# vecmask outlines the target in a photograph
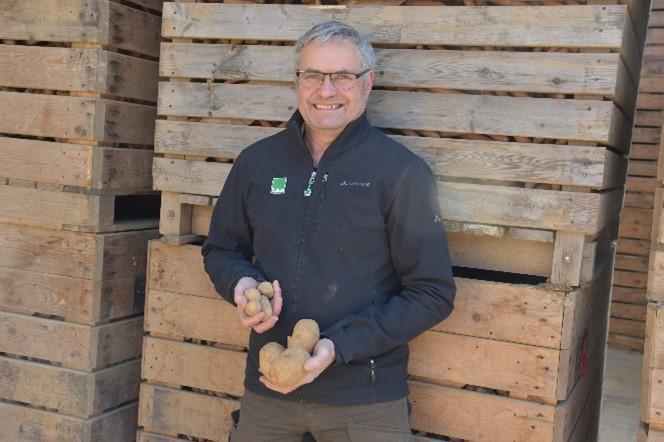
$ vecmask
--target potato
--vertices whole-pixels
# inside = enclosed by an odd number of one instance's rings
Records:
[[[316,344],[320,338],[320,333],[318,324],[314,320],[308,319],[302,319],[295,324],[293,331],[292,336],[288,337],[287,340],[288,347],[300,346],[306,350],[307,352],[311,354]]]
[[[276,342],[270,342],[261,348],[259,355],[259,371],[263,374],[269,376],[270,371],[273,361],[280,356],[285,349],[282,345]]]
[[[274,296],[274,292],[272,284],[270,282],[264,281],[259,284],[257,288],[261,295],[263,295],[269,298],[270,299]]]
[[[255,288],[249,288],[244,291],[244,295],[247,299],[249,301],[260,301],[261,293]]]
[[[262,321],[266,321],[272,317],[273,313],[272,305],[271,304],[269,300],[266,296],[261,296],[260,304],[261,306],[261,311],[265,313],[264,317],[263,317]]]
[[[299,382],[308,374],[304,368],[304,364],[311,356],[303,347],[295,346],[284,350],[277,358],[272,361],[268,377],[275,384],[282,387],[289,387]]]
[[[252,301],[248,301],[244,308],[245,313],[250,316],[254,316],[256,315],[262,311],[262,306],[260,302],[259,301],[251,300]]]

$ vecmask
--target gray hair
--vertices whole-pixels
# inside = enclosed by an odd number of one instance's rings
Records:
[[[361,58],[361,69],[375,69],[375,57],[373,49],[368,40],[352,27],[343,23],[336,21],[327,21],[316,25],[299,38],[295,46],[295,70],[299,69],[299,63],[303,49],[308,43],[324,44],[332,41],[337,42],[348,41],[354,44],[358,48]]]

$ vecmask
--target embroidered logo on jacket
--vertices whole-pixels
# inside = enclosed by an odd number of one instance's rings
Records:
[[[286,189],[287,177],[276,177],[272,179],[272,180],[270,193],[276,195],[280,194],[284,194]]]

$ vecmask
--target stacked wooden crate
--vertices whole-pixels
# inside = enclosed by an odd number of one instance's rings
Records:
[[[634,132],[629,158],[625,201],[622,213],[615,268],[615,272],[608,341],[610,346],[624,349],[642,351],[644,341],[647,299],[646,292],[652,222],[654,194],[656,185],[656,174],[661,128],[663,123],[664,97],[664,35],[661,31],[664,24],[664,0],[653,0],[652,5],[652,12],[648,23],[646,43],[640,81]]]
[[[593,5],[569,5],[531,6],[542,2],[490,2],[490,7],[462,7],[458,1],[442,2],[411,0],[400,6],[234,4],[181,2],[165,3],[160,75],[170,80],[160,83],[155,143],[154,187],[162,191],[161,240],[150,242],[143,365],[139,420],[141,441],[196,440],[226,440],[230,427],[229,413],[240,405],[247,332],[238,322],[234,308],[218,297],[202,268],[199,242],[207,233],[213,204],[238,153],[251,142],[279,131],[294,110],[292,42],[313,25],[332,18],[354,25],[374,43],[377,54],[376,85],[367,106],[370,121],[426,159],[439,179],[439,191],[459,288],[453,316],[412,342],[410,372],[413,429],[419,440],[592,440],[597,430],[613,268],[641,60],[639,29],[645,29],[649,1]]]
[[[664,143],[664,138],[660,136],[664,124],[662,99],[664,90],[664,77],[661,71],[664,60],[664,41],[659,34],[664,23],[664,1],[654,0],[649,25],[647,44],[644,53],[644,68],[642,76],[642,88],[651,93],[647,97],[652,104],[655,121],[652,130],[657,136],[658,158],[655,177],[652,184],[654,192],[654,206],[651,235],[648,242],[649,266],[647,281],[647,314],[645,328],[645,338],[641,398],[641,427],[638,441],[664,441],[664,284]],[[646,95],[640,92],[639,97]]]
[[[156,0],[117,2],[105,0],[6,0],[0,3],[0,236],[0,441],[131,441],[136,435],[146,266],[148,241],[157,237],[159,194],[152,189],[151,172],[158,72],[161,2]]]

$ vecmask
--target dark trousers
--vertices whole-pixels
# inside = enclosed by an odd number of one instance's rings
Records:
[[[304,435],[308,433],[318,442],[341,442],[345,441],[380,442],[411,442],[412,438],[410,429],[407,399],[373,404],[335,406],[319,404],[294,402],[269,398],[257,395],[245,390],[241,403],[239,422],[231,433],[230,442],[301,442],[308,439]]]

